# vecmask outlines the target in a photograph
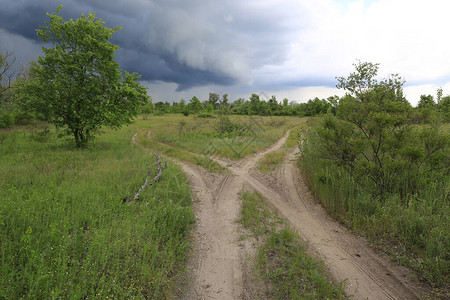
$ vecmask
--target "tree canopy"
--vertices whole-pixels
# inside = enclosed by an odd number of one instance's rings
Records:
[[[35,79],[25,81],[17,88],[24,106],[43,115],[47,121],[58,127],[65,128],[74,138],[77,147],[86,147],[89,140],[104,126],[112,128],[118,128],[131,122],[134,117],[140,112],[140,107],[148,101],[146,90],[138,81],[139,76],[119,69],[120,65],[115,61],[115,52],[120,48],[109,41],[113,33],[122,28],[118,27],[112,29],[108,28],[102,20],[96,18],[95,13],[83,14],[79,19],[66,21],[59,14],[61,5],[54,14],[47,13],[49,20],[36,32],[44,42],[51,43],[54,47],[42,47],[44,55],[38,57],[37,63],[31,66]]]
[[[314,148],[323,158],[333,161],[338,165],[349,172],[356,180],[367,178],[373,182],[374,192],[377,196],[382,196],[387,192],[391,192],[400,184],[396,178],[408,178],[412,188],[413,182],[418,178],[417,174],[440,168],[445,156],[448,140],[438,129],[433,127],[413,128],[413,110],[410,104],[404,99],[402,89],[403,82],[398,75],[393,75],[388,79],[377,81],[375,77],[378,70],[378,64],[366,63],[360,63],[356,65],[356,72],[345,78],[341,77],[337,78],[339,82],[338,87],[345,90],[349,93],[340,99],[336,108],[337,118],[330,115],[325,117],[321,125],[317,129],[317,140]]]

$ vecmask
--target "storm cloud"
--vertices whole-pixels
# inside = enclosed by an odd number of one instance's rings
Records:
[[[450,42],[444,38],[447,33],[447,13],[450,9],[450,3],[445,0],[311,0],[229,0],[225,1],[199,0],[58,0],[29,1],[25,0],[0,0],[0,51],[14,51],[19,63],[24,64],[40,55],[41,42],[36,35],[36,29],[48,19],[45,12],[54,12],[60,3],[64,5],[61,14],[65,19],[78,18],[83,13],[95,12],[97,17],[103,19],[108,27],[120,26],[124,28],[113,35],[112,42],[121,47],[116,56],[123,69],[140,74],[145,85],[151,88],[150,93],[163,100],[172,100],[196,96],[207,97],[208,92],[228,92],[232,98],[246,97],[253,92],[259,93],[262,89],[270,94],[284,95],[301,101],[308,100],[300,90],[319,92],[317,87],[323,87],[321,95],[332,92],[336,82],[335,77],[349,75],[356,60],[381,63],[380,76],[385,78],[391,73],[399,73],[407,80],[406,93],[413,91],[410,102],[414,102],[419,96],[413,86],[424,86],[422,93],[435,93],[437,87],[444,87],[444,93],[450,93],[450,69],[447,63],[450,51]]]
[[[289,32],[294,32],[295,26],[286,21],[286,9],[266,9],[270,3],[233,1],[226,2],[197,0],[187,1],[176,1],[172,0],[158,1],[131,0],[125,1],[77,0],[75,1],[62,1],[63,7],[61,14],[65,19],[80,17],[81,13],[95,12],[97,17],[103,19],[108,27],[120,26],[124,29],[115,34],[112,41],[121,47],[117,54],[119,62],[125,70],[141,74],[143,80],[150,82],[155,81],[173,82],[178,85],[178,91],[209,84],[220,85],[250,84],[253,80],[252,70],[268,64],[280,64],[285,60],[290,39]],[[60,2],[51,0],[42,1],[1,1],[0,20],[0,27],[10,34],[19,36],[36,43],[40,43],[35,30],[47,20],[46,12],[54,12]],[[1,49],[11,51],[18,49]]]

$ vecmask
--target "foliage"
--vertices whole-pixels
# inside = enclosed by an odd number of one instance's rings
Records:
[[[148,100],[142,107],[141,109],[141,113],[145,119],[146,118],[151,114],[154,113],[155,109],[151,99],[150,96]]]
[[[376,76],[378,65],[364,63],[364,67],[357,66],[357,71],[366,73],[357,74],[353,73],[348,79],[340,78],[340,87],[354,92],[341,99],[337,108],[337,118],[330,116],[324,118],[322,124],[317,130],[319,155],[335,162],[346,170],[355,178],[367,177],[374,183],[374,195],[383,197],[385,193],[393,192],[397,184],[396,178],[402,175],[414,178],[417,173],[433,168],[433,163],[444,155],[447,144],[446,138],[437,130],[430,129],[425,133],[419,134],[425,137],[417,141],[417,135],[412,129],[412,107],[403,99],[401,87],[402,83],[399,77],[379,82],[372,78],[368,78],[364,76]],[[414,188],[413,179],[410,187]],[[363,86],[352,86],[357,83]]]
[[[190,190],[183,172],[174,164],[169,164],[160,180],[141,194],[142,203],[134,203],[129,206],[122,203],[123,197],[134,194],[142,184],[148,168],[154,166],[155,161],[152,154],[129,142],[137,128],[128,127],[118,131],[106,130],[105,134],[96,140],[97,146],[87,151],[76,151],[57,138],[53,127],[41,129],[47,139],[45,143],[32,137],[33,133],[23,129],[12,129],[6,133],[0,157],[0,191],[1,196],[0,207],[0,299],[46,299],[50,298],[67,299],[90,299],[95,298],[132,299],[136,298],[165,299],[172,297],[177,291],[175,283],[183,272],[189,251],[189,231],[195,219],[191,206]]]
[[[415,117],[413,108],[403,99],[402,86],[403,82],[397,75],[379,82],[373,77],[377,75],[378,64],[362,63],[356,66],[357,72],[352,74],[347,78],[340,77],[338,86],[351,92],[340,100],[336,108],[337,116],[327,115],[315,124],[301,142],[302,167],[309,178],[309,183],[331,212],[344,222],[356,229],[361,230],[376,243],[384,247],[403,263],[406,263],[418,270],[431,282],[440,286],[448,277],[448,239],[444,233],[449,222],[448,189],[450,177],[450,133],[436,122],[428,124],[414,125]]]
[[[62,5],[55,14],[46,13],[50,20],[36,32],[43,41],[52,43],[54,47],[43,47],[44,56],[40,56],[37,63],[31,67],[36,79],[24,81],[19,87],[19,94],[24,101],[23,105],[43,114],[46,120],[56,126],[65,128],[74,138],[77,147],[86,147],[89,140],[104,126],[118,128],[125,124],[129,124],[140,111],[140,106],[146,103],[148,97],[145,89],[138,81],[139,75],[119,71],[119,63],[114,61],[114,53],[119,47],[108,42],[113,33],[120,29],[119,27],[112,29],[105,27],[103,21],[96,18],[94,13],[84,14],[78,19],[66,21],[59,15]]]
[[[211,104],[215,110],[216,109],[219,107],[220,96],[216,93],[209,93],[209,98],[206,104]]]
[[[450,123],[450,95],[446,95],[448,96],[443,97],[441,101],[438,104],[438,109],[441,114],[442,114],[444,123],[445,122]]]

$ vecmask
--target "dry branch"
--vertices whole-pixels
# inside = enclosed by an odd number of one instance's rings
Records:
[[[154,155],[156,159],[156,167],[157,173],[149,182],[149,178],[151,173],[151,168],[148,170],[146,178],[144,183],[140,188],[135,194],[134,197],[128,197],[128,196],[123,199],[123,202],[128,202],[129,206],[131,202],[140,200],[139,196],[142,191],[149,186],[151,186],[158,180],[159,180],[162,175],[162,170],[166,169],[167,167],[167,161],[166,161],[164,166],[161,165],[161,161],[160,157],[156,154],[154,152]]]

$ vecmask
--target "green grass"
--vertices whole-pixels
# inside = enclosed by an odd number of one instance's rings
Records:
[[[283,161],[288,152],[288,150],[298,145],[299,136],[304,128],[308,119],[304,118],[305,119],[300,119],[300,125],[298,125],[290,131],[289,135],[285,143],[281,149],[277,151],[273,151],[266,154],[258,163],[258,167],[260,172],[264,173],[268,173],[276,169]]]
[[[155,160],[152,154],[141,147],[131,143],[131,137],[138,129],[134,127],[128,127],[118,131],[106,131],[88,150],[75,150],[66,141],[56,138],[55,130],[40,134],[24,128],[1,132],[6,136],[0,148],[0,235],[1,260],[0,299],[32,298],[36,299],[59,298],[142,298],[165,299],[175,291],[174,281],[183,274],[184,264],[190,248],[188,234],[194,219],[191,204],[190,190],[184,175],[178,167],[170,163],[160,180],[141,194],[142,201],[133,203],[129,206],[121,202],[124,197],[133,195],[143,183],[148,167],[154,169]]]
[[[138,144],[146,148],[150,151],[156,151],[160,153],[163,153],[168,156],[178,159],[182,161],[189,162],[201,166],[214,173],[224,173],[226,169],[216,162],[206,156],[199,154],[186,151],[174,146],[168,144],[164,144],[156,141],[151,138],[152,137],[148,138],[148,131],[144,130],[140,130],[137,136],[137,140]]]
[[[276,169],[277,166],[281,163],[282,163],[287,153],[287,149],[281,149],[281,150],[269,152],[258,162],[258,167],[260,172],[264,173],[268,173]]]
[[[230,116],[230,120],[234,123],[243,126],[254,123],[249,131],[241,135],[236,131],[228,134],[220,135],[212,128],[218,121],[218,119],[208,119],[179,115],[165,115],[152,117],[147,120],[138,120],[137,126],[151,130],[151,137],[156,141],[179,149],[188,152],[202,154],[206,156],[215,156],[224,157],[232,159],[239,159],[249,154],[254,153],[268,147],[282,137],[287,130],[305,122],[305,119],[301,119],[293,117],[265,117],[243,116]]]
[[[358,182],[347,172],[340,167],[318,157],[312,143],[303,149],[299,162],[306,179],[314,194],[320,199],[331,215],[355,231],[367,237],[373,245],[384,250],[391,255],[392,259],[417,271],[429,283],[437,290],[438,295],[444,295],[449,296],[448,284],[450,279],[450,204],[449,200],[450,192],[450,177],[443,171],[425,173],[419,176],[420,189],[415,193],[410,193],[408,184],[412,178],[405,178],[397,177],[398,182],[404,182],[405,186],[400,189],[405,196],[401,197],[401,193],[393,193],[383,199],[373,197],[371,192],[372,184],[367,178],[357,178]]]
[[[262,245],[258,248],[256,266],[257,276],[272,287],[267,297],[273,299],[344,299],[343,284],[334,284],[326,277],[324,263],[311,258],[306,252],[306,246],[299,236],[272,211],[268,207],[266,202],[261,195],[255,192],[245,192],[242,196],[242,206],[240,222],[243,226],[251,231],[254,236],[263,241]]]

